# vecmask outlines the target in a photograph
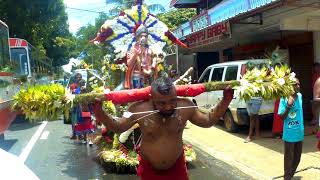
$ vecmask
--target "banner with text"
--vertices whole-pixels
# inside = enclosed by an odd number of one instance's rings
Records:
[[[188,47],[192,48],[210,44],[214,43],[219,42],[227,38],[231,38],[231,34],[230,23],[227,21],[226,21],[208,27],[204,29],[191,34],[186,37],[186,42],[188,46]]]

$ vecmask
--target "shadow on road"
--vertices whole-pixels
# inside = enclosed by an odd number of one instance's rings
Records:
[[[189,173],[189,178],[192,180],[197,180],[199,179],[204,180],[221,179],[236,180],[249,180],[253,178],[245,174],[238,169],[222,161],[218,160],[212,156],[206,153],[198,148],[194,146],[193,147],[196,151],[197,155],[197,159],[193,162],[188,165]]]
[[[283,142],[281,138],[279,137],[274,137],[272,133],[272,119],[265,119],[260,122],[260,125],[261,137],[257,139],[255,139],[250,143],[255,143],[259,145],[277,152],[282,153],[283,153]],[[317,152],[316,144],[317,140],[314,134],[312,134],[313,127],[308,126],[310,125],[305,125],[305,139],[303,143],[303,153],[316,152]],[[242,138],[244,142],[246,140],[245,139],[248,135],[249,130],[249,126],[239,126],[239,130],[235,133],[229,133],[233,135]],[[222,130],[226,131],[226,129],[223,123],[223,121],[221,121],[216,127]]]
[[[14,120],[8,129],[8,130],[13,131],[18,131],[27,129],[32,128],[36,126],[38,126],[42,123],[40,122],[30,122],[29,120],[25,119],[25,117],[21,115],[17,115],[16,119]]]
[[[5,140],[0,140],[0,148],[6,151],[8,151],[12,148],[15,143],[17,143],[18,140],[17,139],[13,139],[7,140],[3,139]]]

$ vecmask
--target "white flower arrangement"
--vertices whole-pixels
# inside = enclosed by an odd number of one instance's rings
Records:
[[[121,143],[125,143],[130,135],[134,130],[133,128],[131,129],[130,129],[120,134],[119,139],[119,140]]]
[[[296,79],[296,75],[293,71],[290,75],[289,79],[292,81],[294,81]]]
[[[279,78],[277,81],[280,86],[281,86],[285,84],[285,80],[283,78]]]
[[[72,92],[65,91],[66,93],[65,94],[67,95],[65,95],[67,102],[68,103],[73,102],[73,101],[75,98],[75,94],[70,93]]]
[[[252,97],[261,97],[266,100],[275,99],[279,97],[287,97],[294,93],[294,89],[293,86],[296,82],[295,73],[291,71],[289,67],[285,65],[275,67],[273,71],[265,67],[261,69],[253,68],[252,70],[248,70],[245,74],[240,81],[240,86],[236,87],[236,94],[240,96],[241,99],[248,100]]]

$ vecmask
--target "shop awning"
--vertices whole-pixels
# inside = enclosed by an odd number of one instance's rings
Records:
[[[210,20],[211,24],[213,24],[221,22],[230,19],[239,15],[256,9],[280,0],[225,0],[220,3],[208,11],[208,13]]]
[[[172,0],[170,4],[170,7],[181,8],[192,8],[197,7],[195,6],[203,0]]]
[[[194,18],[190,21],[183,24],[178,28],[174,32],[177,37],[181,38],[191,34],[205,28],[222,22],[227,21],[240,15],[245,14],[276,2],[280,2],[282,0],[224,0],[212,8],[206,11],[208,12],[206,13],[198,15],[197,14],[197,18]],[[174,0],[178,3],[180,3],[180,0]],[[202,16],[206,16],[203,19]],[[188,0],[183,0],[186,1]]]

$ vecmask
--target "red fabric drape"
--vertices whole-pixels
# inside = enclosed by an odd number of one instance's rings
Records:
[[[107,100],[111,100],[114,104],[124,104],[130,102],[150,100],[151,88],[150,86],[145,88],[139,89],[134,89],[118,91],[112,91],[106,94],[105,95],[105,96]],[[204,84],[193,84],[189,85],[177,85],[176,88],[177,96],[192,97],[196,96],[204,92],[205,92],[205,88]]]
[[[279,107],[280,99],[278,99],[275,101],[274,108],[274,118],[272,132],[275,134],[282,133],[283,131],[283,122],[282,118],[278,115],[278,111]]]

